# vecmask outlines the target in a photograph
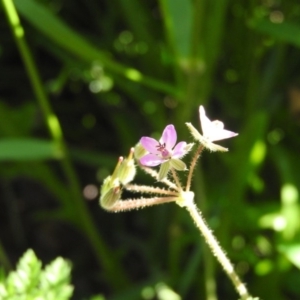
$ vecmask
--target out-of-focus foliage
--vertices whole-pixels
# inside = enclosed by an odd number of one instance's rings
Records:
[[[73,288],[70,284],[70,273],[71,269],[68,263],[63,258],[59,257],[46,266],[42,270],[42,263],[38,259],[32,250],[28,250],[20,259],[16,270],[9,273],[6,278],[2,277],[0,283],[0,297],[4,300],[35,300],[39,299],[60,300],[70,299],[73,292]]]
[[[188,215],[172,204],[121,214],[110,214],[100,209],[97,198],[100,184],[112,171],[119,156],[126,155],[142,136],[157,136],[167,124],[175,124],[179,140],[192,141],[184,122],[199,124],[198,107],[202,103],[211,119],[221,119],[228,128],[240,134],[234,140],[223,143],[230,151],[224,154],[203,153],[194,179],[193,187],[198,205],[253,296],[275,300],[300,298],[300,215],[299,194],[300,178],[299,139],[300,111],[300,1],[181,0],[114,0],[84,0],[1,0],[0,11],[0,237],[0,261],[7,270],[27,248],[34,248],[44,262],[60,255],[68,257],[74,266],[74,299],[83,299],[101,293],[108,299],[168,299],[159,289],[173,295],[173,299],[236,299],[235,292],[204,244]],[[12,14],[13,2],[17,13],[9,22],[6,14]],[[139,174],[140,182],[150,182],[144,174]]]

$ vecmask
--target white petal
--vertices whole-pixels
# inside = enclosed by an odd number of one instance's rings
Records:
[[[215,141],[230,138],[235,136],[239,134],[224,129],[224,125],[223,122],[217,120],[213,121],[210,121],[208,117],[206,116],[205,111],[203,106],[200,106],[199,111],[200,119],[203,135],[206,138],[210,141]]]
[[[201,105],[199,109],[199,112],[201,125],[203,136],[208,137],[212,127],[214,126],[210,123],[212,123],[208,117],[206,116],[205,111],[203,106]]]
[[[219,130],[212,133],[209,137],[211,141],[216,141],[229,138],[233,137],[238,135],[239,134],[223,129],[221,130]]]
[[[227,152],[228,150],[228,149],[221,146],[217,145],[213,143],[207,138],[206,138],[200,134],[194,126],[190,123],[186,123],[187,126],[194,138],[199,142],[206,148],[213,152],[219,151],[223,152]]]

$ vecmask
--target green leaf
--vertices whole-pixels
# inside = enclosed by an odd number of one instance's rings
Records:
[[[6,279],[0,283],[0,295],[1,299],[12,300],[35,300],[39,299],[56,300],[67,300],[71,298],[73,291],[73,287],[69,284],[70,280],[71,268],[70,264],[61,257],[57,258],[43,269],[41,261],[36,256],[33,250],[29,249],[20,259],[16,270],[11,272]]]
[[[0,102],[0,132],[1,136],[28,136],[34,127],[36,120],[35,116],[37,112],[37,107],[32,102],[28,102],[24,104],[17,107],[12,107],[8,105],[4,102]]]
[[[68,299],[72,296],[73,290],[72,286],[69,285],[70,278],[71,268],[70,264],[66,262],[63,258],[59,257],[55,259],[55,260],[45,267],[45,269],[41,277],[41,284],[40,282],[41,289],[45,291],[44,296],[54,300],[59,299]],[[51,297],[49,297],[49,291],[51,291]]]
[[[31,294],[34,288],[38,283],[42,265],[33,252],[30,248],[22,257],[19,262],[17,266],[17,270],[9,274],[7,281],[7,290],[9,295],[22,294]]]
[[[192,23],[192,6],[191,1],[173,0],[162,0],[161,2],[164,12],[166,25],[170,40],[173,42],[175,50],[177,54],[179,59],[187,59],[190,54],[191,37]]]
[[[125,77],[130,80],[149,86],[157,90],[169,93],[169,94],[174,95],[178,93],[173,86],[152,78],[146,76],[137,70],[121,64],[115,61],[108,55],[99,49],[69,27],[57,16],[44,6],[33,0],[15,0],[14,3],[19,13],[24,17],[35,27],[58,46],[59,46],[80,59],[91,64],[95,61],[99,61],[105,67],[109,70]]]
[[[89,300],[105,300],[106,298],[104,296],[100,295],[96,295],[92,296]]]
[[[0,140],[0,161],[16,160],[20,161],[29,160],[34,160],[57,159],[62,157],[62,154],[59,149],[54,142],[46,140],[27,138],[18,138],[20,139],[14,138],[10,139],[9,137],[4,139]]]
[[[251,115],[245,123],[244,127],[239,134],[239,137],[236,141],[237,148],[238,150],[234,158],[234,160],[239,162],[239,166],[233,175],[234,179],[231,184],[232,184],[232,190],[236,194],[242,192],[246,185],[248,176],[253,173],[255,169],[259,168],[265,158],[266,153],[264,142],[263,142],[265,133],[269,120],[269,116],[267,112],[263,111],[257,111],[256,113]],[[241,198],[239,196],[234,199]]]
[[[279,251],[286,255],[287,259],[293,264],[300,269],[300,244],[293,244],[291,245],[283,245],[279,246]]]
[[[298,47],[300,47],[300,26],[287,21],[280,23],[272,23],[270,20],[266,19],[262,19],[258,21],[252,21],[249,26],[260,32],[264,34],[266,34],[278,40],[292,44]]]

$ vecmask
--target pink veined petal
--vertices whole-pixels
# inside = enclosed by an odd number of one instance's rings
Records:
[[[163,132],[162,136],[160,140],[160,143],[163,144],[165,143],[166,147],[166,149],[171,150],[174,146],[176,143],[177,138],[177,134],[174,126],[173,125],[169,125],[167,126],[166,126]]]
[[[187,144],[186,142],[179,142],[175,147],[173,151],[173,153],[172,157],[175,158],[179,158],[186,154],[187,150],[186,152],[185,148]]]
[[[140,159],[140,163],[145,166],[152,167],[159,165],[165,161],[161,158],[153,154],[147,154]]]
[[[156,149],[158,149],[157,146],[159,145],[158,141],[150,137],[142,137],[140,141],[141,145],[149,152],[154,154],[158,154],[158,156],[160,152]]]

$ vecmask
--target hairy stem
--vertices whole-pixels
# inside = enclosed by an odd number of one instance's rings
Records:
[[[172,175],[177,186],[179,191],[182,191],[182,187],[180,181],[178,177],[175,169],[173,168],[171,168]]]
[[[157,194],[173,196],[175,197],[178,196],[178,192],[167,190],[166,190],[162,188],[147,186],[141,185],[131,184],[125,186],[125,189],[129,191],[136,192],[153,194]]]
[[[212,232],[208,227],[205,222],[201,214],[198,210],[194,202],[190,200],[185,207],[186,207],[192,218],[204,237],[206,242],[210,248],[213,254],[217,259],[232,282],[236,290],[241,297],[242,300],[248,300],[253,299],[248,292],[246,287],[241,281],[234,269],[232,264],[218,243]]]
[[[118,201],[115,205],[108,209],[107,210],[112,212],[116,212],[127,211],[140,208],[143,208],[155,205],[167,203],[176,201],[178,197],[152,197],[154,198],[149,198],[131,199]]]
[[[155,179],[157,180],[158,178],[158,172],[148,167],[146,167],[140,166],[143,171],[151,176]],[[172,182],[166,178],[165,178],[160,181],[161,182],[165,184],[171,188],[177,191],[179,190],[177,186]]]
[[[192,177],[196,164],[197,161],[201,153],[204,148],[205,147],[201,144],[200,144],[192,159],[189,171],[186,187],[186,191],[189,191],[191,186]]]

